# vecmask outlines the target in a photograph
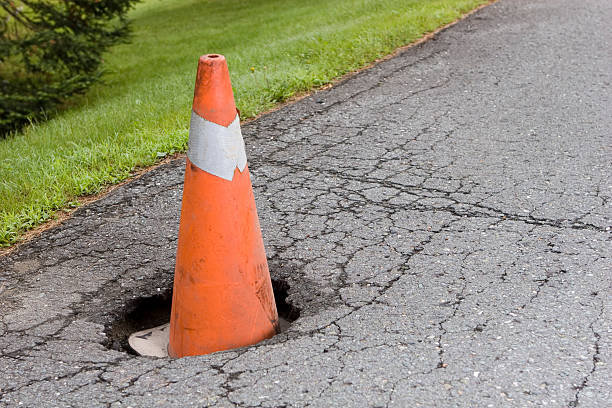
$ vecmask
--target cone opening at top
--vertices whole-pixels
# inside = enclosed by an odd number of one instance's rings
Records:
[[[199,58],[201,62],[211,64],[211,63],[216,65],[219,64],[224,65],[226,64],[226,60],[223,54],[204,54]]]

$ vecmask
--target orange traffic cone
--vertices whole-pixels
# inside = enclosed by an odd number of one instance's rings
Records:
[[[277,312],[249,174],[240,126],[225,58],[221,55],[203,55],[199,61],[192,113],[174,282],[168,352],[173,357],[204,354],[253,344],[276,334],[279,329]]]

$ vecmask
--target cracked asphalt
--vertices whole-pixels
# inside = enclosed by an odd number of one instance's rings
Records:
[[[172,282],[180,206],[184,158],[162,166],[76,212],[70,219],[0,259],[0,406],[148,407],[152,406],[335,407],[498,407],[502,406],[603,407],[612,406],[611,256],[612,130],[612,1],[556,1],[501,0],[423,43],[336,86],[255,120],[243,128],[272,278],[290,284],[288,301],[302,312],[286,332],[255,346],[211,355],[173,360],[138,357],[112,348],[105,332],[135,299],[166,292]]]

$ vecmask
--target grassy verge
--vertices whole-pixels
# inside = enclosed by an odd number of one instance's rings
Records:
[[[77,197],[97,192],[104,186],[128,178],[135,168],[150,165],[166,155],[185,149],[197,59],[202,53],[217,52],[227,57],[238,106],[244,117],[251,117],[300,92],[325,84],[382,56],[457,18],[487,0],[315,0],[307,2],[299,0],[276,1],[272,0],[146,0],[131,12],[134,31],[132,43],[115,47],[105,61],[108,72],[105,84],[96,87],[53,120],[32,126],[14,137],[0,141],[0,246],[7,246],[17,241],[22,233],[52,218],[58,209],[78,205]]]

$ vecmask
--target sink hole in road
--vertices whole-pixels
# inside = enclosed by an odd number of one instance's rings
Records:
[[[128,338],[132,333],[161,325],[169,322],[171,313],[172,289],[168,288],[153,296],[129,300],[122,312],[117,313],[118,317],[104,328],[107,339],[103,346],[113,350],[125,352],[132,355],[138,355],[128,344]],[[286,331],[293,321],[297,320],[300,315],[300,310],[287,301],[289,285],[284,279],[271,279],[280,323],[281,332]]]

